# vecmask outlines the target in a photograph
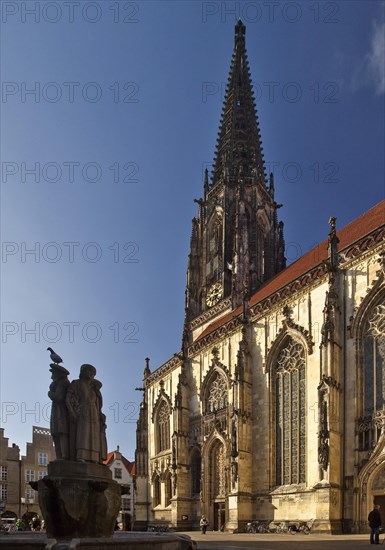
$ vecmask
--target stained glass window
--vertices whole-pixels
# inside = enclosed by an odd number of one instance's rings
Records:
[[[383,408],[385,401],[385,305],[377,305],[372,311],[365,326],[364,345],[364,416],[372,415],[377,411]]]
[[[170,412],[168,404],[164,401],[160,406],[157,416],[158,447],[156,452],[160,452],[170,448]]]
[[[276,485],[296,484],[305,482],[305,423],[306,419],[305,408],[305,354],[303,346],[289,337],[284,347],[279,354],[276,365],[275,389],[276,405]]]

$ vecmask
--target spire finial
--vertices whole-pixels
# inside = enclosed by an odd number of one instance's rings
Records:
[[[330,227],[330,231],[328,237],[328,243],[329,261],[331,269],[334,271],[338,268],[339,261],[338,254],[338,246],[339,240],[337,236],[336,227],[336,223],[337,217],[330,217],[329,222]]]
[[[235,26],[235,43],[239,42],[240,41],[245,41],[245,38],[246,28],[241,19],[240,18]]]
[[[145,380],[151,373],[151,371],[149,366],[150,360],[147,356],[145,359],[145,363],[144,376],[143,376]]]

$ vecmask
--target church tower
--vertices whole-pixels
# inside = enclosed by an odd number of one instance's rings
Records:
[[[142,387],[143,395],[137,426],[135,525],[139,529],[172,527],[179,531],[198,529],[202,513],[207,517],[211,529],[243,532],[250,519],[274,525],[298,524],[299,519],[316,533],[366,531],[368,514],[374,502],[385,508],[384,484],[385,472],[385,200],[337,232],[336,217],[331,216],[329,237],[285,269],[283,225],[278,219],[273,177],[265,174],[262,147],[245,46],[245,27],[240,20],[235,26],[235,43],[211,179],[206,170],[203,197],[198,200],[199,212],[193,222],[186,288],[186,316],[181,350],[151,371],[147,358]]]
[[[234,308],[242,304],[245,295],[250,295],[285,267],[283,225],[277,218],[278,205],[275,201],[273,175],[266,177],[259,126],[255,105],[245,44],[245,26],[240,20],[235,27],[235,43],[219,130],[212,174],[210,181],[208,171],[205,172],[203,198],[196,201],[199,205],[198,217],[192,220],[191,248],[187,273],[186,304],[187,321],[190,321],[214,306],[223,299],[230,299],[229,305]]]

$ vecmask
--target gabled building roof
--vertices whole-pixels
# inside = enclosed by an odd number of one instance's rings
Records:
[[[102,463],[108,466],[109,466],[113,463],[115,459],[117,460],[121,460],[127,470],[131,476],[135,475],[135,462],[131,462],[127,459],[118,451],[119,453],[119,458],[115,456],[117,451],[112,451],[107,453],[107,458]]]

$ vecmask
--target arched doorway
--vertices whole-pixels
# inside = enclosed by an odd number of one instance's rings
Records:
[[[372,494],[373,498],[373,504],[380,505],[380,512],[382,521],[382,525],[384,525],[385,519],[385,464],[383,467],[375,476],[372,482],[371,489]]]

